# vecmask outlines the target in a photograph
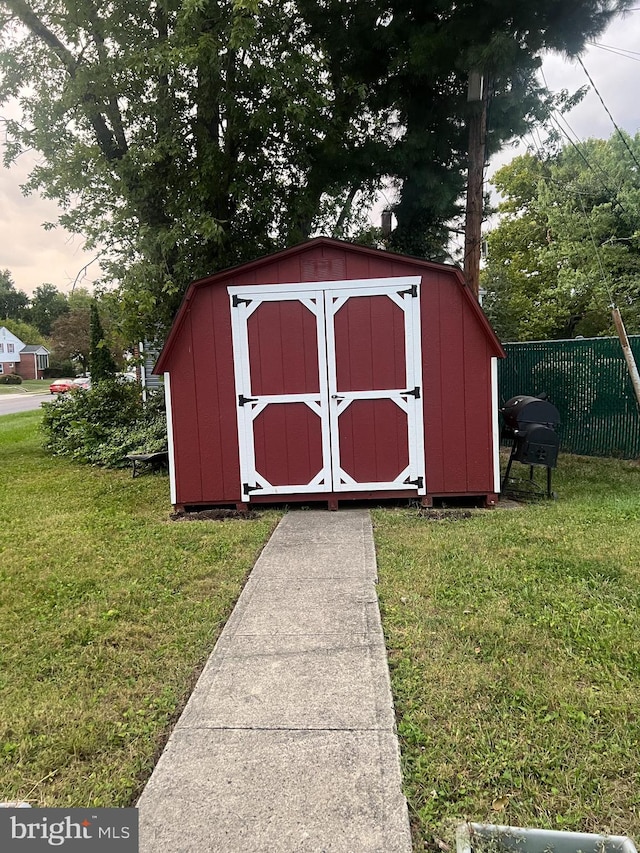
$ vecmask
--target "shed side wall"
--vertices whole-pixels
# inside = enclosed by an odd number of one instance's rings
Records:
[[[214,502],[234,503],[240,500],[240,484],[230,321],[226,290],[219,288],[202,288],[196,294],[183,326],[178,344],[175,348],[170,369],[173,405],[176,476],[176,499],[178,504],[192,504]]]
[[[491,351],[486,335],[468,305],[463,292],[452,277],[443,272],[423,278],[422,299],[422,338],[424,373],[424,406],[427,491],[432,494],[480,494],[494,492],[491,405]]]

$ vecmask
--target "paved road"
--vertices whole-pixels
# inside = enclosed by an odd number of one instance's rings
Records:
[[[51,399],[50,393],[40,394],[33,394],[29,393],[21,394],[12,394],[0,395],[0,416],[38,409],[43,401]]]

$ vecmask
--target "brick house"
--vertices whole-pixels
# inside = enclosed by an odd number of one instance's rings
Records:
[[[42,379],[44,371],[49,365],[49,352],[47,348],[42,345],[25,345],[19,354],[20,360],[17,366],[17,373],[24,379]]]
[[[49,367],[49,350],[42,345],[25,345],[19,338],[4,327],[0,327],[0,375],[7,374],[18,374],[24,379],[39,379],[43,377],[44,370]]]

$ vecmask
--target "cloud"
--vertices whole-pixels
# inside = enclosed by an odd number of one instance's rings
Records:
[[[634,136],[640,126],[640,100],[636,97],[640,76],[640,55],[637,51],[640,43],[640,11],[615,20],[599,38],[595,46],[589,46],[582,58],[583,63],[618,126]],[[550,88],[555,91],[565,88],[574,91],[582,86],[589,86],[589,91],[582,103],[567,116],[570,125],[580,139],[591,137],[608,139],[616,129],[578,61],[567,62],[556,56],[549,56],[544,63],[544,74]],[[631,51],[636,56],[624,56],[615,51]]]
[[[21,190],[38,158],[33,152],[21,155],[10,169],[0,166],[0,269],[9,269],[17,288],[31,294],[35,288],[46,282],[52,283],[61,291],[68,292],[82,269],[95,256],[84,251],[82,238],[68,233],[60,227],[50,231],[45,230],[43,223],[56,221],[60,211],[55,203],[36,194],[25,196]],[[90,288],[100,273],[99,265],[94,264],[78,284]],[[15,114],[16,105],[9,105],[3,108],[3,115]]]

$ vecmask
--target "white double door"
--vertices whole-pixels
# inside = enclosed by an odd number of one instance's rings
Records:
[[[352,281],[228,287],[231,308],[241,476],[243,501],[254,495],[334,492],[407,491],[425,495],[424,444],[420,326],[419,276]]]

